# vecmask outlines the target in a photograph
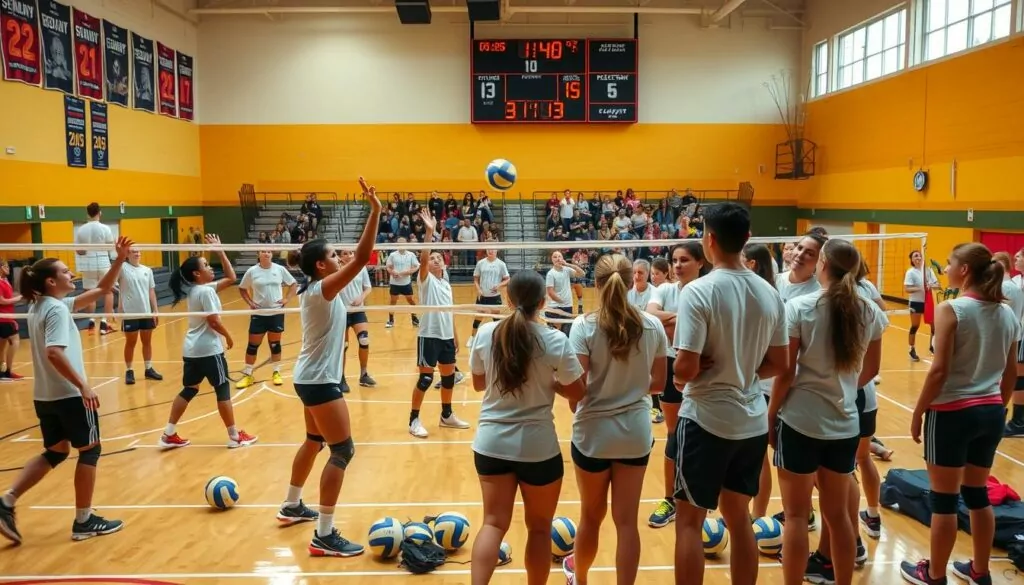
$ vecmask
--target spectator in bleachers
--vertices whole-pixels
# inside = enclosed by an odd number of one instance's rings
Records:
[[[306,198],[306,199],[300,210],[300,214],[306,215],[309,223],[314,230],[318,230],[323,217],[323,211],[317,200],[316,195],[311,192]]]
[[[465,193],[460,209],[460,219],[467,219],[471,220],[475,215],[476,209],[476,203],[471,193]]]
[[[463,219],[463,225],[458,233],[458,242],[463,243],[474,243],[479,241],[479,235],[476,229],[469,219]],[[476,255],[474,250],[464,250],[463,256],[467,266],[475,266],[475,261]],[[469,194],[466,195],[471,197]]]
[[[560,199],[556,193],[552,193],[551,196],[545,205],[545,213],[550,215],[552,208],[557,210],[560,204]]]
[[[675,215],[670,207],[668,198],[665,198],[660,202],[659,206],[655,211],[653,215],[652,220],[658,224],[662,232],[670,231],[674,234],[675,220]]]
[[[445,212],[448,217],[454,216],[458,217],[459,209],[459,205],[455,199],[453,194],[449,194],[448,198],[445,203]]]
[[[631,218],[634,236],[639,239],[643,237],[650,218],[648,216],[643,206],[637,205],[632,208],[633,210]]]
[[[613,223],[614,232],[616,235],[617,239],[624,240],[633,239],[632,230],[632,220],[627,214],[627,210],[624,208],[619,208],[618,214]]]
[[[571,226],[571,222],[575,208],[575,202],[571,195],[570,191],[566,189],[560,202],[559,207],[559,216],[561,223],[564,232],[569,233]]]
[[[408,193],[406,199],[404,212],[408,215],[414,217],[418,214],[422,206],[418,201],[416,201],[414,193]]]
[[[477,216],[484,222],[493,223],[494,218],[489,197],[483,193],[477,203]]]
[[[445,207],[444,200],[440,198],[440,197],[436,191],[433,191],[428,202],[428,207],[432,215],[438,223],[443,224],[443,218],[445,211]]]
[[[547,216],[546,221],[545,229],[550,230],[557,226],[561,225],[561,222],[558,208],[557,206],[549,209]]]

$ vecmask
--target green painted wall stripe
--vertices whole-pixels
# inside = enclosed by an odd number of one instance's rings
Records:
[[[967,222],[967,210],[882,210],[860,209],[821,209],[799,208],[798,217],[802,219],[832,221],[855,221],[894,224],[998,230],[1024,230],[1024,211],[987,211],[979,210],[974,212],[974,222]]]
[[[45,208],[46,215],[45,219],[39,219],[37,206],[31,206],[32,219],[26,219],[26,211],[24,206],[0,206],[0,223],[17,223],[61,221],[87,221],[85,206],[82,206],[49,206]],[[175,217],[200,216],[204,214],[204,207],[198,206],[172,206],[172,214],[168,214],[168,206],[126,206],[125,214],[121,215],[116,205],[104,207],[104,217],[109,220],[126,219],[166,218]]]

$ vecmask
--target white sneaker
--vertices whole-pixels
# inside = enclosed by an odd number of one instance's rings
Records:
[[[460,371],[456,371],[455,376],[455,384],[459,384],[463,382],[465,378],[464,374]]]
[[[874,379],[874,383],[877,384],[881,384],[882,381],[882,377],[880,375],[876,375],[876,376]]]
[[[409,426],[409,433],[413,436],[419,438],[428,438],[428,432],[422,424],[419,418],[415,418]]]
[[[466,429],[470,428],[470,424],[458,418],[454,411],[448,418],[442,417],[440,419],[440,426],[444,427],[462,429]]]
[[[474,343],[475,336],[472,336],[467,340],[466,345],[467,348],[471,348],[473,345],[473,341]]]

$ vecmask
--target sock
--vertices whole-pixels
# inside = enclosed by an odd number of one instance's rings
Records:
[[[584,312],[584,307],[582,303],[578,304],[578,312],[579,314],[583,314]]]
[[[127,362],[125,363],[126,369],[126,371],[132,371],[133,369],[133,365],[131,362]]]
[[[394,313],[389,313],[389,317],[388,322],[393,322],[394,320]]]
[[[876,518],[880,516],[879,515],[878,508],[869,506],[867,508],[867,515],[872,518]]]
[[[360,377],[367,376],[367,371],[366,367],[361,367],[360,370]]]
[[[11,491],[9,491],[1,496],[0,495],[0,500],[2,500],[3,504],[9,508],[13,508],[16,504],[17,496]]]
[[[442,404],[442,409],[441,414],[442,418],[449,418],[453,413],[452,404]]]
[[[273,373],[280,373],[280,364],[278,363],[274,363],[273,368]]]
[[[75,514],[75,521],[78,523],[84,523],[89,519],[92,514],[92,510],[87,508],[85,509],[76,509]]]
[[[176,430],[176,424],[170,423],[168,423],[165,428],[165,436],[172,436],[175,434]]]
[[[251,376],[253,371],[253,366],[248,364],[244,366],[243,370],[243,374],[247,376]]]
[[[409,424],[411,425],[414,420],[418,418],[419,418],[419,413],[421,412],[417,409],[415,409],[410,411],[410,415]]]
[[[285,507],[293,507],[298,505],[300,501],[301,497],[302,490],[302,486],[292,486],[290,485],[288,489],[287,495],[284,503]]]
[[[1024,423],[1024,405],[1013,404],[1013,410],[1012,421],[1016,423]]]
[[[317,527],[316,532],[317,536],[324,537],[329,535],[332,533],[334,526],[333,520],[334,512],[334,507],[320,507],[319,512],[319,516],[317,522]]]
[[[239,438],[239,434],[237,430],[236,426],[233,425],[229,427],[228,426],[227,431],[228,435],[231,440],[236,440]]]
[[[148,371],[149,370],[153,369],[153,362],[150,360],[146,360],[145,363],[145,367]]]

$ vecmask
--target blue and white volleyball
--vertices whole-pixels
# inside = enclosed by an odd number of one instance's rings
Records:
[[[713,557],[718,555],[724,551],[728,544],[729,539],[727,530],[724,521],[719,518],[706,518],[703,524],[702,531],[702,541],[705,556]]]
[[[783,538],[783,527],[781,523],[774,518],[769,516],[755,520],[752,527],[759,552],[764,555],[772,557],[776,557],[781,553]]]
[[[234,506],[239,499],[238,483],[230,477],[222,476],[217,476],[209,480],[205,487],[205,497],[208,504],[213,508],[220,510],[225,510]]]
[[[386,517],[378,520],[371,525],[368,535],[369,546],[373,554],[383,559],[390,559],[397,555],[404,537],[403,526],[400,521],[392,517]]]
[[[501,542],[498,553],[498,560],[497,565],[500,566],[508,564],[512,561],[511,546],[506,542]]]
[[[505,191],[514,186],[517,176],[517,172],[516,168],[510,161],[503,159],[495,159],[488,164],[485,173],[486,180],[491,188],[500,191]]]
[[[427,524],[420,522],[411,522],[404,525],[403,532],[405,540],[409,540],[415,544],[420,545],[433,541],[434,537],[434,533]]]
[[[551,544],[553,557],[562,558],[567,556],[573,552],[577,529],[576,524],[570,519],[566,517],[557,517],[552,521],[551,530]]]
[[[470,524],[467,518],[463,514],[456,512],[446,512],[436,517],[434,521],[433,527],[435,542],[447,551],[451,552],[459,549],[467,543],[470,533]]]

